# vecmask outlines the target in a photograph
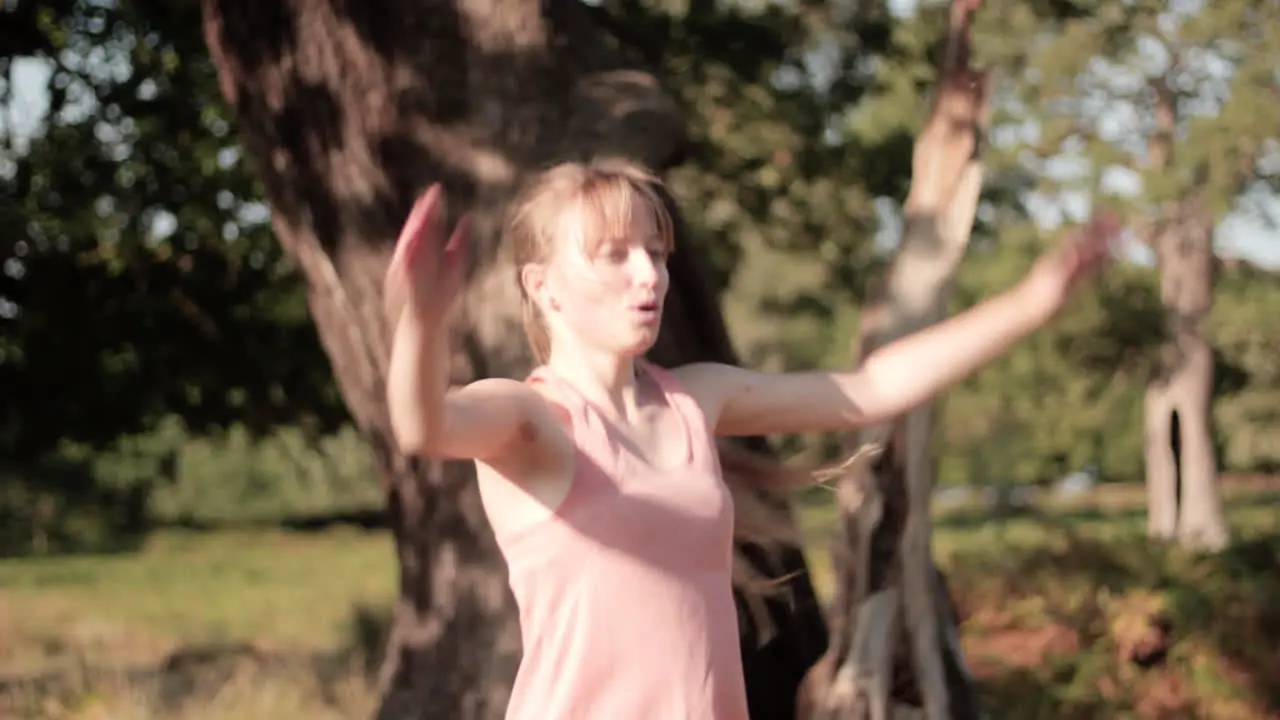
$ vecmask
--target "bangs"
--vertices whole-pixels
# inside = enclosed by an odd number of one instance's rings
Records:
[[[577,239],[581,251],[590,256],[606,243],[626,238],[631,234],[634,211],[650,212],[663,250],[667,254],[674,252],[674,232],[672,219],[665,205],[652,186],[642,180],[620,173],[602,173],[583,185],[578,198],[581,215],[580,233]]]

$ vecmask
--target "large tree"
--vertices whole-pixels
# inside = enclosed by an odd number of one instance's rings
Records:
[[[381,314],[380,282],[399,226],[418,191],[435,181],[444,183],[454,217],[466,209],[473,216],[472,262],[455,329],[454,381],[523,374],[531,364],[520,330],[520,308],[508,251],[498,240],[505,205],[528,173],[551,162],[603,155],[627,156],[660,171],[678,162],[686,144],[681,112],[649,70],[629,60],[596,24],[590,7],[574,0],[462,2],[287,2],[283,0],[203,0],[205,33],[225,97],[235,110],[241,137],[264,185],[276,235],[306,275],[313,317],[350,413],[374,449],[385,487],[401,572],[399,596],[380,680],[384,696],[381,718],[483,718],[501,715],[519,652],[519,636],[505,576],[467,464],[423,462],[403,457],[393,447],[383,395],[390,331]],[[768,717],[789,717],[800,678],[826,641],[803,571],[790,586],[810,612],[807,624],[782,602],[771,602],[773,641],[760,647],[759,625],[748,622],[744,640],[753,713]],[[675,255],[668,318],[656,353],[663,362],[734,358],[695,243],[681,237],[688,250]],[[780,558],[744,543],[744,564],[767,576],[805,568],[794,547]],[[728,468],[740,504],[756,501],[743,478],[755,465],[741,462]]]

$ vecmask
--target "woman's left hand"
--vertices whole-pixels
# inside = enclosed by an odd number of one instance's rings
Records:
[[[1040,257],[1024,279],[1022,285],[1034,307],[1048,315],[1057,313],[1082,283],[1099,272],[1110,259],[1112,248],[1123,227],[1118,217],[1110,212],[1096,215],[1087,223],[1074,231],[1068,241],[1046,252]]]

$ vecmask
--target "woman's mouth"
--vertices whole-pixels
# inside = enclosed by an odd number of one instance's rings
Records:
[[[632,309],[646,322],[655,322],[660,318],[661,308],[661,304],[655,301],[650,302],[646,302],[633,305]]]

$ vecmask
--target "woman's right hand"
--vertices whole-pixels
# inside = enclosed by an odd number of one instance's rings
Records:
[[[383,290],[384,313],[393,327],[398,323],[404,311],[408,310],[421,319],[442,320],[460,293],[469,238],[470,220],[465,214],[446,238],[445,226],[446,204],[442,186],[437,183],[428,188],[416,201],[400,233],[384,279]]]

